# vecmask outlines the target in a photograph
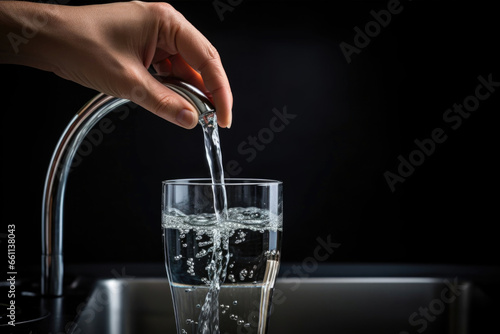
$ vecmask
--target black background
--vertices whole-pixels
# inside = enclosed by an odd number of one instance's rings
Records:
[[[339,46],[342,42],[354,44],[355,27],[364,28],[373,18],[369,11],[386,9],[389,1],[265,2],[244,0],[219,17],[211,1],[177,1],[171,3],[213,43],[221,55],[234,94],[233,123],[231,129],[220,129],[224,161],[236,160],[241,169],[237,176],[279,179],[284,182],[285,224],[283,262],[299,262],[312,255],[319,238],[342,244],[326,261],[336,263],[362,263],[497,264],[498,184],[497,136],[500,86],[454,131],[443,119],[444,112],[474,93],[480,76],[500,82],[498,13],[492,4],[420,1],[401,1],[402,10],[348,63]],[[161,262],[163,258],[160,225],[161,181],[166,179],[208,176],[201,129],[185,130],[164,121],[139,107],[122,119],[116,115],[108,116],[116,127],[70,172],[65,203],[64,249],[66,263],[124,262]],[[40,221],[43,184],[53,149],[72,116],[97,92],[59,78],[53,74],[21,66],[1,65],[2,168],[2,222],[15,223],[18,266],[38,265],[40,257]],[[417,147],[414,141],[428,139],[435,128],[442,128],[448,138],[392,192],[383,175],[388,171],[397,173],[400,155],[407,158]],[[238,147],[270,126],[274,108],[282,112],[284,108],[294,118],[252,159]],[[83,5],[89,1],[69,1],[67,5]]]

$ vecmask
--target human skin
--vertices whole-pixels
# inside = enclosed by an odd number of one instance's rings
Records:
[[[167,3],[146,3],[137,1],[97,5],[71,6],[15,1],[0,1],[0,63],[24,65],[54,73],[60,77],[112,96],[128,99],[170,122],[189,129],[197,125],[197,115],[192,105],[157,81],[147,70],[151,65],[160,73],[180,78],[198,87],[215,103],[219,127],[230,127],[232,118],[232,95],[228,79],[217,50],[185,17]]]

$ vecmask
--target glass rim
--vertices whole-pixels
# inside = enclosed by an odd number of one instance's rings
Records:
[[[213,183],[211,178],[184,178],[182,179],[171,179],[162,181],[162,185],[176,185],[191,186],[196,185],[201,186],[222,185],[226,186],[249,185],[259,186],[260,185],[264,186],[276,184],[277,185],[284,183],[279,180],[268,179],[254,178],[225,178],[224,183],[220,182]]]

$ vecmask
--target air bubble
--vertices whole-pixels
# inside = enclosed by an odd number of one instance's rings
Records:
[[[239,277],[241,281],[245,280],[246,276],[248,275],[248,271],[245,269],[244,269],[239,273]]]
[[[202,249],[200,252],[195,255],[196,258],[200,258],[206,255],[207,254],[207,250],[206,249]]]
[[[212,240],[208,240],[208,241],[199,242],[198,245],[199,247],[203,247],[214,243],[213,242]]]

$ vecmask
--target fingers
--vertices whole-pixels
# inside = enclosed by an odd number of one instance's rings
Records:
[[[155,70],[160,74],[167,76],[171,76],[182,79],[188,82],[196,87],[209,96],[210,93],[204,85],[201,75],[190,66],[184,60],[180,54],[176,54],[155,64],[154,65]]]
[[[192,129],[198,124],[198,114],[190,103],[176,93],[166,87],[157,80],[144,68],[144,73],[140,74],[142,82],[136,87],[141,87],[132,94],[130,99],[144,108],[154,113],[160,117],[168,121],[187,129]]]
[[[228,79],[225,72],[218,53],[214,47],[196,30],[181,29],[179,33],[177,45],[180,53],[186,61],[190,65],[201,74],[204,85],[210,94],[216,107],[218,122],[221,127],[227,127],[231,126],[232,116],[231,112],[233,99]]]
[[[172,74],[176,77],[181,78],[194,85],[208,96],[209,92],[205,86],[202,78],[200,74],[196,71],[184,60],[180,54],[178,54],[171,57],[172,70]]]
[[[218,53],[209,41],[190,23],[170,5],[163,3],[150,4],[156,11],[159,21],[157,27],[158,36],[154,54],[151,60],[158,72],[180,78],[196,86],[208,96],[214,104],[217,114],[218,124],[222,127],[230,127],[232,120],[232,107],[233,99],[228,80]],[[186,128],[192,128],[196,126],[198,118],[193,106],[188,102],[156,81],[148,72],[145,76],[143,87],[146,88],[145,97],[141,102],[133,101],[167,120]]]
[[[171,55],[178,53],[181,57],[171,57],[172,67],[172,71],[178,71],[180,77],[200,87],[200,74],[202,83],[206,89],[201,90],[206,91],[213,100],[217,114],[218,122],[221,127],[230,127],[232,120],[232,109],[233,99],[228,79],[223,67],[220,57],[217,51],[207,39],[192,25],[182,15],[176,14],[176,20],[168,21],[169,17],[164,17],[166,27],[172,30],[161,32],[165,35],[158,40],[163,41],[167,45],[159,45],[165,50],[170,50]],[[188,70],[189,66],[193,70]]]

